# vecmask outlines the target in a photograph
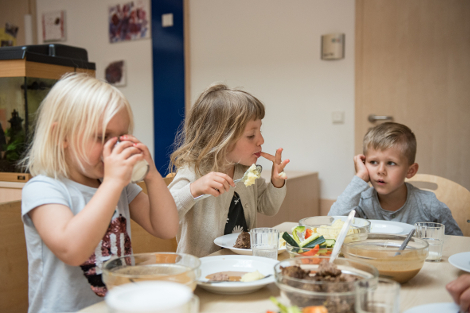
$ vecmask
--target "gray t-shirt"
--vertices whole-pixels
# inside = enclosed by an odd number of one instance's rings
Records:
[[[130,222],[129,203],[140,193],[141,188],[134,184],[130,184],[124,188],[106,234],[88,260],[80,266],[71,266],[64,263],[55,256],[43,242],[28,214],[32,209],[45,204],[61,204],[67,206],[74,215],[78,214],[91,199],[98,189],[89,187],[64,178],[59,180],[40,175],[30,180],[24,187],[22,193],[22,217],[24,225],[28,256],[29,270],[29,313],[75,312],[102,300],[97,294],[103,295],[107,291],[101,281],[101,265],[112,256],[116,255],[120,256],[132,254],[130,235]]]
[[[382,220],[402,222],[412,224],[419,222],[437,222],[445,225],[445,231],[446,235],[458,235],[462,236],[463,234],[453,217],[449,208],[443,203],[438,200],[433,192],[421,190],[408,183],[405,183],[407,188],[407,198],[405,203],[401,208],[396,211],[390,211],[382,209],[375,189],[359,177],[354,176],[351,182],[330,209],[328,216],[348,215],[352,208],[356,210],[356,216],[368,219]]]

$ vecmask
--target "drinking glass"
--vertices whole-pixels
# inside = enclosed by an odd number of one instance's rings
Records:
[[[278,255],[279,241],[279,230],[272,228],[255,228],[250,230],[250,238],[252,253],[253,256],[265,257],[277,260]]]
[[[415,231],[415,236],[422,239],[427,241],[429,245],[429,254],[425,261],[432,262],[438,262],[441,260],[444,240],[445,230],[445,225],[440,223],[430,222],[416,222],[415,225],[416,233]]]
[[[199,300],[197,296],[193,295],[192,290],[188,287],[179,283],[163,281],[142,281],[144,282],[130,283],[118,286],[108,291],[105,300],[107,306],[110,313],[199,313]]]
[[[392,280],[380,277],[376,280],[360,280],[355,283],[356,296],[355,297],[355,309],[357,313],[399,313],[399,305],[400,284]]]

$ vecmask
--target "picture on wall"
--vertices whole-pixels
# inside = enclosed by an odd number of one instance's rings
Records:
[[[111,43],[141,39],[150,38],[150,4],[149,0],[138,0],[121,4],[117,4],[109,7],[109,38]]]
[[[44,42],[62,41],[66,41],[65,28],[65,11],[53,11],[55,12],[50,12],[42,14],[43,38]]]
[[[105,80],[110,84],[117,87],[126,85],[126,72],[125,63],[124,59],[119,61],[115,61],[108,64],[105,69]]]

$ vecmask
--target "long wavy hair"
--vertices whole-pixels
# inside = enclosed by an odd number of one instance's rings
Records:
[[[197,174],[201,176],[212,171],[223,171],[233,164],[228,161],[226,156],[233,149],[236,142],[242,135],[248,122],[252,120],[263,119],[265,114],[264,105],[254,96],[244,91],[237,89],[231,89],[223,84],[212,84],[201,94],[192,107],[183,128],[178,132],[175,142],[176,149],[171,156],[169,168],[170,172],[185,166],[194,168]]]

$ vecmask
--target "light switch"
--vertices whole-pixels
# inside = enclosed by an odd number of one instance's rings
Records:
[[[332,114],[332,122],[335,124],[340,124],[344,123],[344,111],[334,111]]]
[[[162,27],[172,27],[173,25],[173,15],[172,13],[162,14]]]

